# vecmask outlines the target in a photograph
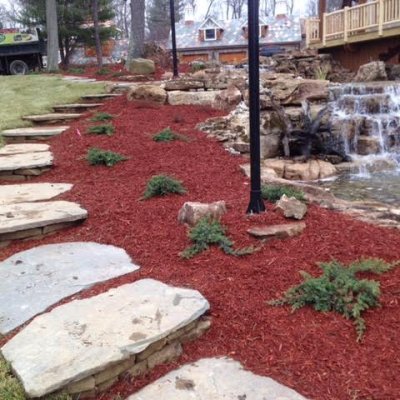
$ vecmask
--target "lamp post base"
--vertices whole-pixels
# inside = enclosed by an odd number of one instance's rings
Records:
[[[250,202],[247,211],[248,214],[258,214],[266,211],[266,208],[263,200],[261,195],[261,191],[251,191],[250,198]]]

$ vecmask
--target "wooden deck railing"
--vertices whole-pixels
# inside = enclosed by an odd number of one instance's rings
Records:
[[[383,36],[383,31],[400,25],[400,0],[376,0],[371,2],[353,7],[349,7],[330,13],[323,14],[322,32],[320,32],[320,22],[319,18],[311,18],[306,21],[306,42],[308,47],[312,44],[321,42],[325,47],[329,41],[336,40],[343,41],[344,43],[348,42],[350,37],[359,36],[367,33],[376,32],[376,37]]]

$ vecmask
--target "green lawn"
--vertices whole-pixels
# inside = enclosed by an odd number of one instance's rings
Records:
[[[104,85],[100,83],[96,84],[75,83],[64,81],[59,76],[33,75],[25,76],[0,76],[0,130],[15,128],[23,126],[30,126],[29,122],[21,120],[21,116],[32,114],[39,114],[48,112],[52,112],[52,105],[69,103],[79,101],[81,95],[88,94],[101,93],[104,89]]]

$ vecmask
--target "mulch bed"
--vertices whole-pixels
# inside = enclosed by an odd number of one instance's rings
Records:
[[[186,228],[177,222],[177,212],[185,201],[226,201],[230,211],[222,218],[236,246],[258,245],[258,241],[246,233],[247,228],[260,224],[285,223],[284,218],[275,212],[269,203],[267,213],[257,216],[245,215],[249,197],[249,183],[239,170],[239,165],[247,160],[229,155],[221,145],[195,129],[196,123],[222,113],[207,108],[187,106],[154,108],[127,102],[123,96],[107,103],[102,109],[115,115],[116,134],[110,137],[83,134],[90,123],[86,118],[74,123],[69,131],[50,141],[55,157],[55,167],[34,182],[68,182],[74,184],[74,189],[60,198],[80,202],[89,212],[89,219],[81,226],[60,232],[43,240],[15,243],[2,251],[2,259],[22,250],[42,244],[69,241],[93,241],[123,247],[141,267],[140,271],[99,285],[75,297],[88,297],[126,283],[149,277],[174,285],[198,289],[211,303],[212,329],[201,338],[185,346],[184,355],[175,363],[158,367],[148,375],[133,382],[124,378],[99,398],[109,400],[120,394],[123,398],[179,365],[205,357],[228,356],[240,361],[247,368],[258,374],[271,377],[312,399],[325,400],[371,399],[392,400],[399,398],[400,346],[399,296],[400,292],[400,268],[379,277],[382,287],[382,307],[366,313],[367,331],[363,341],[357,344],[355,330],[351,322],[334,313],[319,313],[307,308],[292,313],[288,307],[273,307],[266,305],[266,301],[275,298],[288,288],[300,282],[299,270],[320,274],[316,262],[336,259],[347,263],[361,257],[380,257],[390,261],[400,258],[399,245],[400,233],[359,222],[339,213],[311,206],[306,218],[307,228],[300,237],[265,243],[259,252],[243,258],[230,257],[214,247],[191,260],[182,260],[177,254],[189,245]],[[183,181],[188,194],[139,201],[150,176],[165,172]],[[111,168],[89,166],[83,158],[91,146],[117,151],[130,158]],[[190,136],[190,142],[155,143],[151,135],[168,126],[179,133]]]

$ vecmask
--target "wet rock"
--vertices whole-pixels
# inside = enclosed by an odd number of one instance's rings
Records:
[[[354,80],[356,82],[385,81],[389,79],[386,72],[385,63],[381,61],[374,61],[369,63],[365,64],[360,67]]]

